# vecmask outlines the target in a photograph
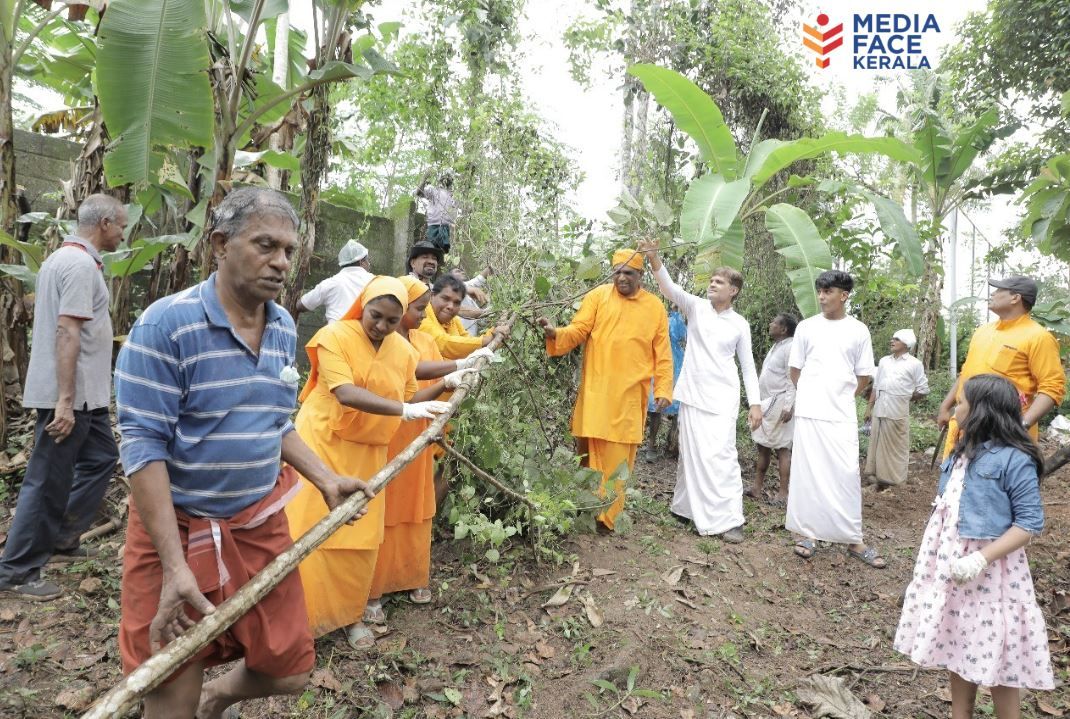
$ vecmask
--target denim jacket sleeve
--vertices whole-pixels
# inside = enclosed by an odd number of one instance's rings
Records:
[[[1004,478],[1005,488],[1010,498],[1013,525],[1034,534],[1040,533],[1044,526],[1044,516],[1036,466],[1025,453],[1016,450],[1010,453]]]

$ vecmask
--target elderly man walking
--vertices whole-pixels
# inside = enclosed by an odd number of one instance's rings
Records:
[[[889,345],[890,353],[879,361],[864,419],[873,422],[864,475],[874,478],[879,489],[901,484],[907,479],[910,447],[910,424],[909,415],[910,403],[923,397],[929,393],[928,381],[921,361],[909,353],[916,344],[916,335],[911,329],[903,329],[894,333]]]
[[[747,395],[751,430],[761,423],[759,386],[752,353],[749,323],[731,308],[742,287],[744,277],[737,271],[726,267],[714,269],[704,298],[687,293],[672,280],[657,252],[658,242],[642,242],[639,249],[645,252],[662,294],[680,309],[687,321],[689,337],[679,378],[674,391],[680,406],[680,456],[672,505],[673,514],[692,520],[698,535],[718,535],[728,543],[743,542],[743,486],[736,444],[736,423],[739,410],[740,370]]]
[[[367,490],[365,483],[336,475],[302,442],[291,422],[299,377],[295,368],[296,334],[293,319],[273,301],[282,290],[297,241],[298,218],[285,197],[271,190],[243,188],[230,193],[216,209],[208,235],[219,269],[200,284],[152,304],[138,319],[120,353],[115,374],[122,458],[132,492],[123,565],[119,645],[124,673],[128,673],[226,599],[292,543],[283,507],[298,490],[294,469],[314,484],[332,509],[354,492]],[[219,718],[228,706],[244,699],[301,691],[314,664],[314,651],[299,574],[294,571],[233,626],[144,699],[144,717]],[[240,659],[236,667],[201,687],[205,668]]]
[[[339,272],[325,279],[301,297],[295,309],[295,320],[301,313],[314,310],[325,305],[325,312],[327,323],[337,321],[347,312],[374,276],[371,272],[371,264],[368,250],[363,244],[351,239],[341,249],[338,256]]]
[[[68,561],[93,555],[93,551],[79,546],[80,535],[89,527],[102,501],[119,455],[110,425],[112,327],[109,312],[109,292],[102,273],[102,253],[117,249],[128,219],[123,205],[110,196],[97,194],[87,197],[79,208],[76,234],[65,237],[64,244],[45,260],[38,272],[32,349],[22,405],[36,409],[35,443],[17,501],[15,516],[0,561],[0,590],[30,600],[50,600],[62,595],[61,587],[40,577],[42,568],[54,553],[56,560]]]
[[[600,490],[601,496],[608,496],[612,489],[613,503],[597,517],[603,531],[612,531],[625,504],[623,479],[616,479],[611,489],[609,480],[624,465],[629,472],[633,469],[637,448],[642,443],[646,404],[652,376],[657,409],[662,410],[671,403],[673,366],[668,334],[667,314],[660,300],[641,287],[643,257],[640,252],[628,249],[615,252],[612,257],[613,281],[595,288],[585,295],[578,311],[569,325],[557,328],[545,317],[538,320],[544,331],[547,352],[551,356],[562,356],[585,342],[582,375],[571,426],[572,434],[580,441],[580,454],[587,454],[586,466],[603,474]]]
[[[1001,375],[1013,383],[1022,397],[1023,411],[1022,422],[1034,440],[1038,438],[1037,424],[1042,417],[1062,402],[1066,387],[1066,378],[1060,359],[1058,343],[1051,333],[1033,319],[1030,313],[1036,302],[1038,291],[1036,280],[1025,276],[1013,276],[998,280],[993,280],[988,283],[997,290],[989,297],[988,308],[998,319],[977,329],[971,339],[968,353],[960,374],[943,401],[938,414],[938,425],[948,428],[944,453],[946,457],[957,440],[958,426],[953,416],[954,405],[960,400],[963,384],[973,376],[989,373]]]

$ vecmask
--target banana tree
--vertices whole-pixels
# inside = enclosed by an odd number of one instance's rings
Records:
[[[916,110],[912,142],[918,153],[917,158],[908,162],[915,176],[915,188],[921,193],[931,213],[932,239],[927,254],[932,259],[939,257],[942,241],[944,220],[967,201],[988,194],[1010,191],[1014,185],[990,181],[977,173],[974,166],[980,156],[987,152],[997,140],[1011,135],[1019,126],[1014,123],[1002,123],[998,110],[991,108],[961,129],[953,130],[931,107],[925,106]],[[937,322],[941,308],[940,300],[943,284],[943,273],[938,261],[926,262],[922,281],[926,298],[919,308],[917,356],[929,367],[935,366],[937,346]]]
[[[232,177],[236,152],[249,144],[253,128],[279,120],[296,100],[323,84],[370,77],[378,71],[393,71],[392,65],[369,49],[358,58],[335,59],[325,62],[298,84],[284,89],[271,81],[269,72],[254,72],[256,35],[261,24],[288,10],[286,0],[231,0],[227,2],[196,0],[112,0],[101,24],[97,76],[97,88],[104,119],[114,139],[105,157],[104,169],[110,184],[128,183],[151,192],[140,200],[147,209],[166,195],[161,177],[165,157],[174,149],[201,148],[191,173],[197,181],[184,183],[195,201],[188,215],[192,229],[197,230],[195,219],[203,218],[221,198]],[[188,282],[185,247],[179,246],[169,288],[176,290]],[[209,269],[210,255],[201,241],[198,263],[203,273]],[[316,5],[351,9],[353,3],[337,0]]]
[[[703,284],[714,267],[724,264],[742,270],[744,262],[744,220],[764,213],[766,226],[773,238],[776,250],[785,259],[792,291],[800,312],[806,317],[817,313],[818,305],[813,282],[817,275],[832,266],[832,258],[827,244],[808,215],[797,207],[775,200],[802,184],[810,184],[810,179],[793,178],[782,188],[771,192],[768,188],[772,180],[797,162],[836,153],[878,153],[905,162],[918,162],[919,151],[896,138],[863,136],[832,132],[819,137],[786,141],[775,139],[759,140],[756,129],[748,155],[741,154],[719,108],[709,95],[680,73],[653,65],[637,64],[628,69],[672,116],[678,128],[691,137],[698,147],[702,164],[709,170],[688,187],[680,214],[680,230],[684,241],[697,246],[696,281]],[[921,270],[920,246],[904,218],[889,215],[887,225],[882,216],[882,229],[894,240],[913,269]]]

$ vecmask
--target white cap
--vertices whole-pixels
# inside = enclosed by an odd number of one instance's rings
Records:
[[[908,349],[913,350],[917,342],[917,337],[913,330],[909,329],[902,329],[893,334],[892,338],[898,340],[908,346]]]
[[[340,267],[346,266],[362,260],[369,255],[366,247],[355,240],[349,240],[341,249],[338,256],[338,263]]]

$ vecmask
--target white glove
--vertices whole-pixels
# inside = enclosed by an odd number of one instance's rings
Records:
[[[416,419],[433,419],[435,415],[444,413],[449,411],[450,407],[449,402],[437,401],[425,401],[427,402],[409,403],[403,403],[402,408],[402,419],[405,421]]]
[[[988,564],[988,562],[980,551],[976,551],[964,557],[953,560],[950,570],[953,580],[960,585],[968,583],[978,577],[984,570]]]
[[[472,368],[478,359],[486,357],[491,362],[495,362],[495,353],[488,348],[483,347],[476,350],[466,357],[456,361],[457,369],[459,370]]]
[[[464,369],[460,369],[454,372],[448,374],[443,377],[444,384],[447,389],[455,389],[471,374],[478,374],[480,370],[473,368],[468,368]]]

